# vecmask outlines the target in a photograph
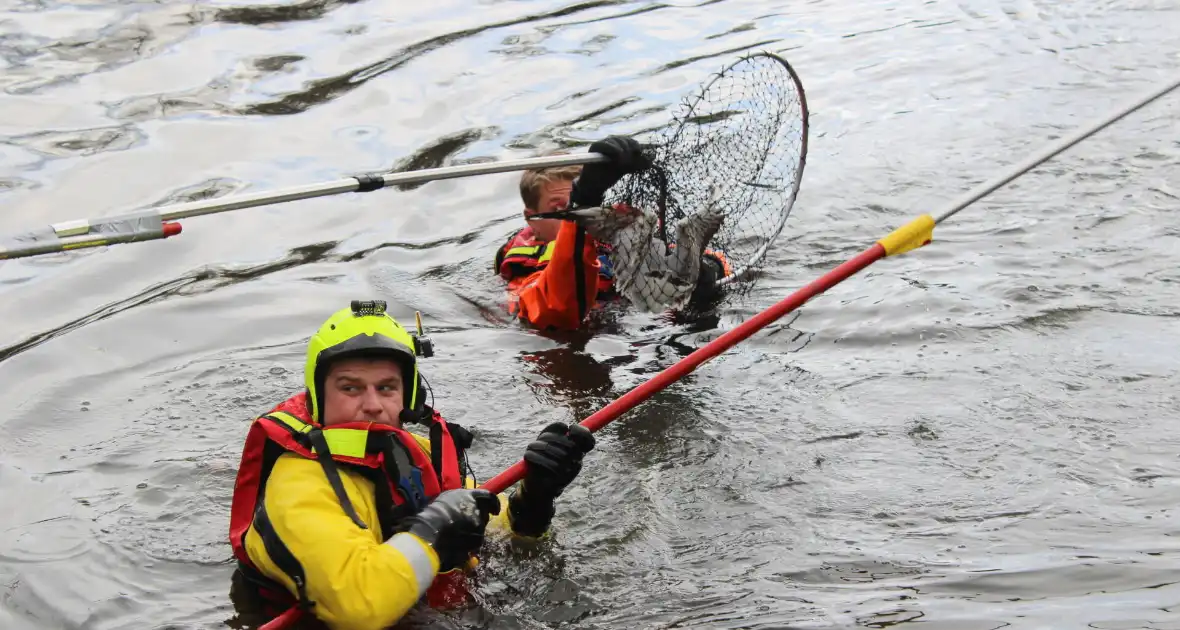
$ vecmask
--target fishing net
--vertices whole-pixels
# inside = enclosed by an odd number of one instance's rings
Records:
[[[591,233],[611,247],[616,286],[633,304],[650,311],[683,309],[703,299],[715,304],[718,297],[749,292],[770,248],[783,229],[797,195],[805,163],[808,133],[808,114],[803,86],[791,66],[775,54],[762,52],[745,56],[722,70],[679,104],[670,123],[647,140],[654,167],[625,177],[609,190],[599,215],[583,222]],[[711,277],[719,271],[723,274],[712,292],[697,279],[702,275]],[[709,262],[699,264],[703,252]]]

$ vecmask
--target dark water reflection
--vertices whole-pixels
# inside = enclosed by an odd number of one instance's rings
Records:
[[[189,220],[177,239],[0,263],[0,399],[5,405],[0,453],[0,628],[241,628],[229,594],[228,502],[248,420],[299,388],[305,339],[327,314],[356,297],[381,296],[406,321],[420,310],[438,350],[425,369],[440,409],[478,434],[471,461],[482,480],[514,462],[546,423],[578,421],[896,228],[1180,68],[1180,6],[1140,0],[1049,2],[522,1],[191,3],[44,0],[0,6],[0,235],[134,208],[325,181],[349,174],[513,158],[661,126],[673,102],[742,50],[782,51],[801,73],[812,109],[811,150],[799,202],[755,294],[694,322],[672,322],[612,309],[586,334],[540,335],[509,322],[491,268],[492,252],[519,224],[516,177],[509,174],[292,203]],[[875,266],[707,364],[605,429],[580,481],[563,496],[554,539],[538,547],[496,546],[481,567],[477,608],[456,619],[420,610],[404,627],[767,628],[859,627],[1159,629],[1177,627],[1177,385],[1180,102],[1173,96],[1129,118],[940,226],[934,246]]]

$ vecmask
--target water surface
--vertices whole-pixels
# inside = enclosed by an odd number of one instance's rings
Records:
[[[1160,0],[995,1],[497,1],[260,3],[13,0],[0,10],[0,235],[157,204],[326,181],[361,172],[517,157],[662,125],[676,100],[744,51],[780,52],[801,73],[811,110],[811,150],[796,210],[755,293],[697,328],[673,327],[633,313],[592,337],[544,337],[507,321],[491,266],[492,252],[520,223],[513,173],[263,207],[185,221],[179,238],[0,263],[0,399],[6,406],[0,443],[0,626],[7,628],[207,628],[239,625],[229,593],[228,505],[248,420],[299,388],[305,339],[329,313],[357,297],[383,297],[400,318],[420,309],[436,343],[427,371],[440,410],[478,433],[471,461],[483,480],[510,464],[548,421],[577,421],[922,212],[932,211],[1010,163],[1172,76],[1180,62],[1180,3]],[[562,496],[554,542],[532,555],[492,549],[479,580],[480,611],[457,620],[423,613],[406,625],[619,628],[924,627],[953,629],[1083,627],[1113,630],[1180,627],[1176,504],[1180,265],[1180,100],[1175,95],[1139,112],[953,218],[926,249],[878,264],[708,364],[603,431],[580,480]]]

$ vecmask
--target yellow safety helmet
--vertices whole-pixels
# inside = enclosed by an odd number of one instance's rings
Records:
[[[420,414],[424,405],[421,380],[415,358],[419,354],[432,355],[429,340],[415,336],[402,327],[397,321],[385,313],[386,305],[385,301],[365,301],[353,300],[350,308],[339,310],[329,317],[309,341],[305,367],[305,382],[309,396],[308,406],[314,420],[321,423],[323,407],[322,390],[330,363],[341,359],[367,356],[388,357],[402,366],[405,392],[404,409]]]

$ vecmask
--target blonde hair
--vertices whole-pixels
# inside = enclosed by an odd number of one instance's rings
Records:
[[[582,167],[578,165],[568,166],[543,168],[539,169],[530,169],[523,172],[520,182],[520,194],[526,208],[536,210],[539,203],[542,190],[545,185],[557,181],[573,181],[581,172]],[[550,155],[561,155],[565,152],[558,152]]]

